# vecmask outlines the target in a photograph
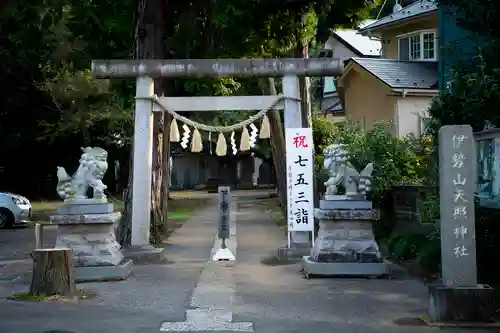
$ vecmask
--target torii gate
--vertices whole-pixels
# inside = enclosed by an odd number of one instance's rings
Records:
[[[299,82],[298,76],[340,76],[343,71],[343,64],[340,59],[326,58],[305,59],[301,58],[290,58],[286,59],[194,59],[170,60],[92,60],[92,75],[97,78],[122,78],[137,77],[134,133],[132,213],[132,225],[131,246],[149,246],[150,228],[152,165],[153,113],[164,111],[149,100],[143,98],[154,96],[154,85],[153,78],[162,77],[194,77],[283,77],[283,95],[296,99],[288,99],[278,104],[276,109],[284,109],[284,120],[285,128],[302,128]],[[259,110],[264,109],[275,101],[276,96],[233,96],[197,97],[161,97],[162,103],[177,111]],[[309,245],[308,232],[294,232],[292,236],[292,245]]]

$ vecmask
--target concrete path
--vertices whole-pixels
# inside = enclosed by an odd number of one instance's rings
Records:
[[[428,327],[404,327],[394,324],[399,321],[414,322],[418,321],[403,318],[414,318],[426,312],[426,288],[418,282],[410,279],[406,280],[352,279],[304,279],[299,272],[299,265],[280,265],[272,266],[264,264],[276,253],[276,249],[286,243],[286,236],[269,219],[264,211],[256,206],[242,205],[237,217],[238,235],[238,256],[235,274],[237,289],[237,303],[234,318],[241,321],[250,321],[254,323],[256,332],[276,333],[315,332],[363,333],[398,332],[403,329],[407,332],[426,332]]]
[[[283,265],[272,259],[279,247],[286,243],[286,238],[270,218],[260,200],[240,201],[238,209],[233,215],[236,221],[231,228],[232,237],[227,246],[236,254],[236,262],[211,262],[211,256],[221,245],[215,238],[215,206],[208,207],[195,215],[170,237],[166,253],[170,263],[166,265],[134,265],[134,276],[125,281],[104,283],[80,284],[79,288],[96,293],[97,297],[74,303],[45,302],[40,303],[0,301],[0,333],[7,333],[119,333],[153,333],[174,331],[195,332],[320,333],[328,332],[345,333],[430,332],[438,330],[423,326],[412,326],[417,316],[426,312],[426,288],[420,283],[411,279],[386,280],[346,279],[320,279],[306,280],[298,273],[299,265]],[[0,298],[11,292],[28,288],[25,284],[0,282]]]
[[[61,330],[67,333],[157,333],[161,324],[165,321],[184,321],[186,307],[211,252],[215,231],[214,213],[215,207],[209,206],[197,213],[170,237],[166,246],[167,265],[134,265],[133,274],[128,280],[117,282],[77,284],[77,287],[99,296],[81,301],[76,304],[53,302],[18,302],[4,300],[12,292],[26,291],[30,287],[23,283],[15,283],[0,282],[0,333],[30,333]]]

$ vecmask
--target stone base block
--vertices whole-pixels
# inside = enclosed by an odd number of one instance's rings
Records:
[[[371,210],[372,208],[372,201],[364,200],[319,200],[319,208],[322,210],[348,209],[352,209]]]
[[[119,245],[115,239],[114,224],[83,224],[71,225],[65,224],[58,226],[58,234],[55,247],[62,247],[71,248],[73,253],[73,263],[75,267],[90,266],[117,266],[124,258]]]
[[[379,263],[383,261],[383,257],[375,240],[367,237],[353,238],[344,238],[336,235],[330,236],[322,236],[317,239],[313,248],[310,253],[311,259],[316,262],[341,263]]]
[[[50,216],[50,224],[63,225],[70,224],[68,225],[83,224],[102,224],[117,223],[121,216],[121,212],[112,212],[114,213],[96,214],[81,214],[83,213],[75,214],[58,214]]]
[[[429,302],[429,318],[430,322],[450,323],[492,323],[495,310],[494,305],[494,293],[492,288],[486,285],[480,285],[468,287],[449,286],[438,284],[428,284]]]
[[[314,208],[314,215],[316,219],[323,220],[328,220],[332,221],[341,220],[363,220],[374,221],[379,220],[380,216],[380,211],[377,209],[328,209]]]
[[[369,277],[374,276],[379,277],[386,276],[391,274],[391,264],[385,261],[381,263],[361,263],[327,262],[329,263],[312,261],[309,256],[304,256],[302,260],[302,268],[306,277],[321,276],[341,276],[364,277]]]
[[[128,278],[132,272],[133,260],[125,260],[118,265],[114,266],[98,266],[76,267],[73,268],[73,272],[75,279],[76,283],[91,282],[96,282],[115,281],[124,280]]]
[[[108,202],[107,199],[107,198],[96,199],[92,198],[78,198],[74,199],[68,199],[64,200],[64,203],[67,204],[75,204],[79,205],[92,204],[104,204]]]
[[[123,253],[125,258],[133,260],[137,264],[161,264],[166,263],[165,252],[165,248],[157,248],[150,245],[145,245],[143,246],[132,246],[124,249]]]
[[[383,262],[383,257],[374,236],[372,226],[372,222],[368,220],[362,220],[351,219],[347,220],[340,219],[336,220],[319,220],[320,226],[318,236],[315,241],[314,246],[310,253],[311,258],[314,262],[343,263],[379,263]]]
[[[299,261],[304,257],[302,256],[308,255],[310,252],[310,247],[303,247],[289,248],[285,246],[283,247],[278,248],[278,257],[280,260]]]
[[[65,204],[57,208],[58,214],[105,214],[112,213],[114,210],[113,204],[111,203],[95,204],[97,203],[92,203],[88,204]]]
[[[324,198],[324,200],[329,201],[348,200],[349,199],[347,195],[325,195]]]

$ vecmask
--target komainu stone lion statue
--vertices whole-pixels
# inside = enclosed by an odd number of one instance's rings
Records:
[[[371,177],[373,170],[373,163],[369,163],[360,173],[356,170],[348,160],[348,155],[343,144],[333,144],[324,149],[324,169],[327,170],[329,178],[324,184],[326,188],[325,196],[337,195],[337,186],[341,184],[344,186],[347,196],[365,196],[367,192],[371,189]]]
[[[107,158],[108,154],[106,150],[98,147],[86,147],[81,149],[83,152],[79,161],[80,165],[73,176],[69,176],[65,169],[59,166],[57,168],[57,176],[58,180],[57,189],[57,193],[63,200],[68,201],[84,200],[88,199],[86,195],[88,188],[91,187],[93,191],[93,199],[102,202],[106,202],[107,198],[104,192],[108,187],[102,181],[108,167]]]

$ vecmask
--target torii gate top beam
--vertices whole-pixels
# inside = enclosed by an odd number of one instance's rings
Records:
[[[340,76],[343,72],[343,63],[340,59],[330,58],[286,58],[282,59],[201,59],[155,60],[150,59],[140,60],[92,60],[92,75],[97,78],[119,78],[144,76],[159,77],[226,77],[232,76],[243,77],[257,76],[262,77],[278,77],[287,75],[304,76]]]

